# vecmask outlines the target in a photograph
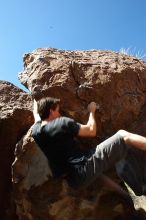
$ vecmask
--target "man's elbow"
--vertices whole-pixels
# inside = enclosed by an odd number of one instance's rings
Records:
[[[96,128],[92,126],[86,125],[81,125],[79,132],[79,134],[77,135],[84,137],[95,137],[96,135]]]
[[[96,130],[90,130],[90,135],[91,137],[95,137],[96,135]]]

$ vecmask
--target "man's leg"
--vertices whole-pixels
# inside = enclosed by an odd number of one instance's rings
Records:
[[[134,183],[130,185],[136,193],[137,194],[142,194],[142,190],[141,192],[142,186],[143,170],[140,162],[137,161],[142,160],[143,160],[143,156],[141,156],[146,154],[146,139],[146,138],[142,136],[128,132],[124,130],[119,130],[117,133],[99,145],[97,146],[95,154],[88,160],[88,163],[86,171],[87,171],[87,179],[91,179],[95,177],[101,173],[109,169],[114,165],[118,166],[119,162],[125,166],[124,163],[125,159],[126,159],[128,167],[131,167],[131,170],[135,171],[135,172],[139,170],[139,177],[137,181],[135,181],[135,186]],[[126,172],[122,168],[123,177],[127,173],[129,169],[128,168]],[[129,159],[125,157],[132,154],[133,158],[132,155]],[[135,162],[134,163],[132,162],[134,158],[135,158]],[[137,158],[133,156],[137,154]],[[135,166],[138,164],[139,163],[139,166]],[[142,152],[142,150],[145,150],[145,151]],[[136,153],[134,154],[134,152],[138,152]],[[133,167],[130,166],[132,165]],[[130,176],[130,171],[129,174]],[[133,180],[134,182],[134,177]]]
[[[126,190],[113,180],[109,177],[106,175],[102,174],[100,177],[100,179],[102,186],[106,188],[110,191],[112,191],[116,192],[126,198],[129,198],[129,194]]]
[[[119,130],[118,132],[123,138],[125,143],[139,149],[144,150],[146,151],[146,138],[140,135],[135,134],[128,132],[124,130]]]
[[[128,146],[125,144],[123,136],[118,132],[117,133],[100,144],[96,147],[96,151],[92,154],[90,158],[88,158],[84,164],[80,165],[78,165],[78,164],[74,166],[70,177],[69,178],[69,182],[70,182],[72,186],[79,186],[88,185],[96,179],[104,172],[111,168],[112,167],[126,156],[128,150]]]
[[[106,140],[97,146],[95,153],[92,156],[88,161],[89,165],[89,170],[90,172],[92,167],[93,174],[92,172],[93,175],[101,172],[101,173],[109,169],[110,168],[125,157],[127,154],[129,148],[132,147],[142,150],[145,150],[146,152],[146,138],[142,136],[128,132],[124,130],[119,130],[116,134]]]
[[[117,133],[100,144],[96,147],[96,151],[95,152],[88,160],[85,166],[86,168],[86,176],[88,180],[91,179],[89,180],[95,179],[104,172],[111,168],[112,167],[118,162],[124,158],[127,154],[129,148],[127,144],[126,145],[123,136],[120,132],[117,132]]]
[[[92,182],[104,172],[116,165],[116,163],[120,161],[125,158],[130,147],[127,145],[130,145],[139,149],[145,149],[146,151],[146,138],[139,135],[133,134],[128,132],[124,130],[119,130],[116,134],[106,140],[97,146],[96,149],[95,153],[89,158],[88,159],[85,164],[80,166],[77,165],[75,169],[74,170],[73,179],[77,185],[86,185],[91,183]]]

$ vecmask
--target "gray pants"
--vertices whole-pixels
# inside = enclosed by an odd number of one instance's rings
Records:
[[[134,148],[130,147],[132,148],[129,148],[128,152],[125,158],[117,163],[116,165],[117,173],[121,179],[123,179],[131,188],[135,193],[138,196],[145,195],[146,193],[146,151],[144,151]]]
[[[68,180],[69,184],[73,187],[85,186],[88,185],[101,175],[101,174],[109,169],[114,166],[118,162],[122,160],[127,155],[128,147],[125,143],[122,136],[117,133],[116,134],[106,140],[97,146],[96,149],[92,155],[80,164],[74,164],[72,171],[68,178]]]
[[[137,195],[141,195],[146,194],[146,152],[127,145],[125,143],[122,136],[117,133],[97,146],[95,151],[91,154],[92,155],[80,164],[74,165],[71,174],[68,178],[69,184],[73,187],[80,187],[87,186],[91,183],[102,174],[102,173],[115,166],[119,177],[129,185],[135,193]]]

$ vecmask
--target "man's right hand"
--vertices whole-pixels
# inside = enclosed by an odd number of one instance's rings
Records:
[[[97,106],[95,102],[91,102],[88,106],[88,111],[94,113],[96,112],[97,108]]]

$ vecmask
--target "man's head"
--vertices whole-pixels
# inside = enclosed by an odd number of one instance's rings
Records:
[[[60,116],[59,109],[60,99],[58,99],[50,97],[45,97],[47,98],[43,98],[38,101],[37,100],[38,113],[41,119],[41,120],[50,119],[48,118],[52,119],[56,118]]]

